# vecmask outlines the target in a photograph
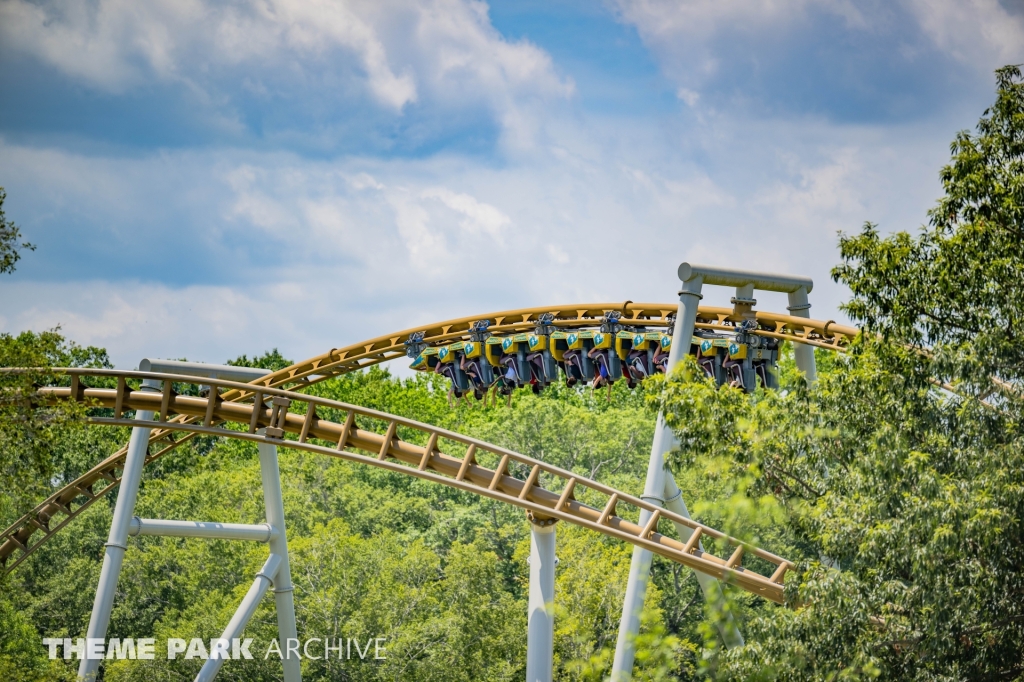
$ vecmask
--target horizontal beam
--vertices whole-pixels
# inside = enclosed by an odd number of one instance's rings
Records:
[[[214,539],[243,540],[262,542],[268,542],[277,536],[277,530],[268,524],[245,524],[172,520],[142,519],[134,516],[129,525],[129,536],[155,536],[188,537]]]
[[[273,372],[267,369],[180,361],[144,358],[139,364],[139,371],[178,374],[219,379],[247,383],[261,378]]]
[[[794,292],[802,288],[809,293],[813,287],[813,280],[807,277],[770,273],[737,270],[715,266],[692,264],[684,262],[678,268],[679,279],[683,282],[689,282],[700,277],[704,284],[735,287],[740,287],[752,285],[754,289],[787,293]]]

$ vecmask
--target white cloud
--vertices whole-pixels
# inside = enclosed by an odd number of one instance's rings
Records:
[[[936,172],[946,153],[947,131],[836,127],[823,123],[751,122],[719,119],[691,133],[702,144],[698,156],[716,159],[711,172],[681,153],[667,154],[663,132],[651,127],[574,120],[555,130],[563,145],[499,167],[467,158],[309,160],[289,154],[229,150],[173,151],[132,158],[90,156],[0,143],[0,176],[14,200],[8,212],[39,247],[5,283],[0,312],[3,332],[61,325],[76,340],[108,346],[122,367],[147,354],[215,361],[276,346],[295,359],[418,323],[534,304],[603,300],[674,300],[676,265],[686,259],[753,269],[794,272],[815,277],[815,314],[840,319],[835,308],[845,293],[827,277],[836,260],[836,230],[856,231],[864,220],[878,221],[884,229],[915,229],[937,192]],[[68,264],[82,262],[74,244],[103,242],[88,276],[67,273]],[[127,263],[145,257],[149,279],[139,282]],[[705,303],[727,304],[730,292],[711,289]],[[782,309],[786,303],[766,297],[762,307]]]
[[[445,188],[431,188],[421,193],[421,197],[428,199],[437,199],[449,208],[465,217],[458,224],[464,232],[471,234],[487,233],[499,245],[505,244],[503,235],[505,227],[511,224],[511,219],[494,206],[479,201],[473,197],[466,194],[457,193]]]
[[[614,0],[621,21],[635,26],[645,43],[659,59],[665,71],[680,87],[676,95],[693,108],[703,86],[720,73],[726,62],[743,62],[744,68],[757,72],[760,62],[800,40],[800,32],[809,35],[820,31],[820,17],[841,22],[846,32],[887,35],[895,53],[907,55],[915,52],[901,23],[908,14],[935,47],[985,74],[1007,63],[1024,59],[1024,11],[1011,12],[998,0],[898,0],[892,3],[873,1],[858,3],[842,0]],[[787,37],[780,45],[779,36]]]
[[[1024,7],[1018,7],[1017,12],[1011,12],[997,0],[908,0],[908,5],[920,23],[921,27],[937,46],[953,55],[959,60],[976,65],[987,71],[1011,62],[1020,62],[1024,57]]]
[[[274,94],[293,100],[296,87],[307,95],[349,102],[359,99],[358,87],[376,104],[397,114],[418,103],[440,111],[476,106],[490,110],[513,146],[530,146],[539,124],[533,101],[569,97],[573,84],[556,73],[550,55],[525,40],[509,42],[490,23],[485,4],[476,0],[388,0],[243,0],[229,4],[203,0],[99,0],[95,2],[9,0],[0,4],[0,42],[8,49],[30,54],[68,75],[95,87],[118,93],[157,81],[181,83],[208,107],[221,112],[221,125],[238,127],[231,98],[241,90],[268,98]]]

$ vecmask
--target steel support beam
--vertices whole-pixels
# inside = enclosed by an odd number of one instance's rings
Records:
[[[268,542],[279,534],[270,524],[245,524],[148,519],[133,517],[130,523],[129,536],[161,536],[254,541],[261,542]]]
[[[653,552],[639,547],[634,547],[612,669],[611,678],[613,682],[624,682],[630,679],[635,655],[635,640],[639,631],[641,614],[646,594]],[[701,276],[683,282],[679,293],[680,303],[673,332],[673,340],[665,374],[670,373],[688,352],[695,327],[703,280]],[[644,492],[641,498],[652,504],[664,505],[665,471],[664,455],[674,444],[674,436],[666,425],[663,414],[659,413],[652,445]],[[637,524],[645,527],[653,512],[643,509]]]
[[[555,584],[555,568],[557,561],[555,554],[556,538],[555,525],[540,526],[531,522],[531,550],[529,560],[528,634],[526,678],[527,682],[551,682],[553,663],[553,626],[554,620],[553,607]]]
[[[131,434],[112,520],[104,555],[99,582],[85,640],[105,640],[120,572],[122,566],[139,487],[148,450],[150,428],[134,427]],[[79,666],[79,678],[88,682],[95,681],[101,660],[83,656]],[[142,390],[159,391],[162,381],[147,379],[142,382]],[[139,410],[136,415],[137,420],[148,421],[153,418],[153,411]]]
[[[196,376],[231,381],[250,382],[272,373],[271,370],[238,366],[145,358],[139,362],[139,371]]]
[[[265,443],[258,443],[258,448],[267,521],[277,532],[276,537],[270,538],[269,545],[271,553],[282,558],[274,584],[274,593],[278,624],[279,642],[282,652],[282,661],[284,672],[284,682],[301,682],[300,660],[297,648],[288,648],[289,640],[298,641],[293,596],[293,586],[291,582],[282,491],[281,487],[279,466],[276,446]]]
[[[798,368],[804,375],[808,385],[813,385],[816,381],[816,367],[814,351],[814,347],[806,344],[794,344],[795,360]],[[789,292],[789,302],[788,309],[791,315],[797,317],[810,318],[809,312],[811,305],[808,300],[809,287],[802,287],[793,292]]]
[[[666,472],[665,485],[665,501],[664,506],[670,511],[686,518],[690,518],[686,505],[682,498],[682,494],[671,472]],[[708,603],[719,604],[724,603],[724,595],[719,580],[697,571],[693,572]],[[719,624],[718,629],[727,647],[744,646],[744,640],[738,626],[729,613]],[[682,541],[688,541],[694,532],[692,528],[676,522],[672,522]],[[698,543],[698,547],[703,551],[702,543]]]
[[[271,583],[275,581],[275,577],[279,572],[283,557],[272,553],[263,566],[234,614],[223,632],[221,638],[222,643],[226,642],[225,650],[230,647],[232,639],[240,637]],[[215,656],[211,649],[210,656],[195,678],[195,682],[211,682],[219,671],[225,659],[220,656]]]

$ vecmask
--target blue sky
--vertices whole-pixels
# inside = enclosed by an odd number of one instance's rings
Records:
[[[674,300],[676,265],[684,260],[811,275],[813,315],[836,320],[846,293],[827,276],[837,259],[836,235],[872,220],[884,230],[917,229],[940,191],[937,176],[955,132],[973,126],[993,97],[993,69],[1024,60],[1024,3],[994,0],[733,0],[556,2],[233,0],[183,0],[63,2],[0,0],[0,184],[8,189],[7,213],[37,246],[0,285],[0,331],[42,330],[59,324],[76,341],[108,346],[118,366],[131,367],[143,356],[180,357],[213,362],[278,346],[288,357],[304,358],[366,337],[443,318],[520,306],[573,301]],[[764,295],[760,308],[782,310],[785,299]],[[727,302],[729,291],[710,291],[707,302]]]

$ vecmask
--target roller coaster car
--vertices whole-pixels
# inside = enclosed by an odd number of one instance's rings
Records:
[[[458,399],[470,389],[470,380],[463,368],[461,361],[465,343],[460,341],[449,345],[439,347],[437,351],[438,364],[434,368],[435,372],[447,377],[452,383],[453,392]]]
[[[572,386],[579,382],[586,382],[594,379],[594,368],[593,363],[587,356],[588,345],[592,343],[593,332],[577,331],[553,331],[549,338],[550,353],[565,375],[567,385]]]
[[[613,383],[622,377],[622,363],[614,348],[615,333],[597,331],[592,333],[592,347],[587,351],[587,356],[594,362],[597,374],[608,384]]]
[[[718,385],[727,383],[731,386],[740,388],[747,392],[752,392],[756,389],[758,381],[766,388],[778,388],[777,378],[778,342],[774,339],[760,336],[751,332],[749,328],[742,328],[735,336],[707,333],[694,337],[693,342],[697,347],[696,355],[698,363],[707,375],[715,380]]]
[[[708,335],[701,335],[693,337],[693,344],[696,348],[696,357],[698,364],[709,378],[715,379],[716,384],[721,385],[728,381],[728,372],[726,368],[727,361],[725,357],[728,353],[729,346],[733,339],[723,335],[712,334]]]
[[[548,349],[548,336],[540,334],[519,333],[500,339],[501,354],[499,360],[501,366],[505,368],[503,375],[505,384],[522,388],[528,385],[537,393],[557,377],[557,367]]]
[[[658,332],[635,332],[621,331],[616,336],[616,353],[625,366],[624,373],[628,372],[630,378],[635,382],[641,381],[658,370],[655,362],[655,358],[663,337],[668,339],[668,344],[671,345],[671,338]],[[665,371],[663,363],[660,371]],[[667,351],[664,356],[667,362]]]
[[[743,388],[748,391],[754,391],[758,377],[763,387],[773,389],[778,388],[777,366],[779,351],[779,343],[777,339],[745,332],[737,335],[735,353],[730,353],[730,356],[743,363]]]
[[[439,361],[437,357],[438,349],[433,347],[429,347],[422,350],[414,359],[409,368],[419,371],[433,371]]]
[[[666,372],[670,352],[672,343],[672,336],[669,334],[661,334],[658,342],[658,346],[655,350],[652,360],[654,369],[663,374]]]
[[[481,399],[489,388],[494,384],[494,371],[485,353],[487,346],[486,342],[476,341],[464,341],[460,361],[461,367],[473,386],[476,399]]]

